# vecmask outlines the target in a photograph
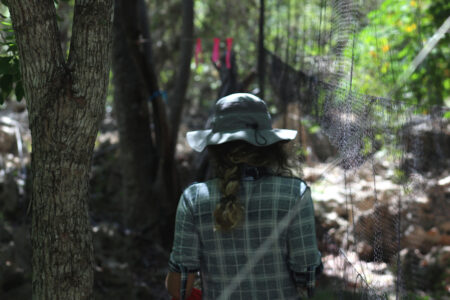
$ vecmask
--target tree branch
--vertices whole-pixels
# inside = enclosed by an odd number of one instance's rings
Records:
[[[29,0],[10,0],[8,4],[15,33],[21,62],[21,70],[24,81],[32,83],[32,86],[24,86],[28,97],[33,97],[30,93],[30,88],[39,88],[42,83],[55,78],[55,73],[64,66],[64,59],[59,41],[58,26],[56,20],[56,10],[52,0],[33,1]],[[33,71],[33,74],[26,72],[25,65],[30,66]],[[40,60],[34,60],[35,53],[39,53]]]
[[[27,103],[28,111],[42,111],[51,94],[57,93],[63,85],[62,79],[65,67],[65,63],[61,48],[61,44],[59,38],[55,7],[52,0],[33,1],[31,0],[11,0],[8,3],[19,52],[20,62],[20,66]],[[34,116],[30,114],[30,127],[32,131],[36,120]],[[51,81],[52,90],[44,88]],[[40,59],[35,59],[38,53]]]
[[[113,13],[113,0],[76,0],[75,4],[72,35],[68,63],[71,78],[71,91],[76,99],[84,99],[88,101],[102,96],[103,95],[88,94],[89,92],[106,90],[109,81],[110,57],[112,42],[111,36]],[[81,90],[80,79],[86,80],[93,85],[102,86],[98,89],[87,89]],[[107,58],[105,64],[105,57]]]

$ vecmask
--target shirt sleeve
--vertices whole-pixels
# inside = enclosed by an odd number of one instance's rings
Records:
[[[308,294],[312,291],[315,285],[315,278],[316,272],[320,271],[321,263],[321,256],[318,250],[315,230],[314,209],[309,187],[306,187],[302,195],[292,208],[294,210],[295,216],[289,225],[287,233],[288,255],[288,265],[293,274],[293,277],[297,285],[308,289]]]
[[[192,203],[192,195],[185,191],[181,197],[178,204],[176,216],[174,239],[173,246],[169,261],[169,271],[180,273],[185,272],[194,273],[200,269],[199,258],[199,241],[198,234],[194,222],[194,217]]]

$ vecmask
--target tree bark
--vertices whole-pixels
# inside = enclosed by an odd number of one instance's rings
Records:
[[[259,95],[262,99],[264,99],[265,85],[265,61],[264,38],[264,31],[265,9],[265,0],[260,0],[260,5],[259,24],[259,28],[258,51],[258,80],[260,92]]]
[[[113,56],[112,65],[113,73],[115,113],[118,124],[120,140],[120,155],[121,163],[124,201],[125,223],[128,227],[139,230],[158,220],[159,210],[158,201],[152,201],[152,182],[156,175],[156,155],[150,129],[150,117],[147,102],[147,91],[139,75],[139,71],[130,53],[127,43],[128,38],[124,29],[123,19],[134,20],[137,24],[137,28],[141,28],[141,47],[149,47],[150,39],[147,27],[146,15],[147,11],[143,0],[139,0],[140,4],[134,12],[122,8],[127,5],[127,1],[116,1],[113,34]],[[128,13],[132,16],[123,16]],[[146,50],[147,55],[151,54]]]
[[[170,224],[172,220],[160,219],[161,214],[165,216],[173,210],[180,193],[180,188],[176,168],[174,163],[176,143],[189,77],[193,46],[193,0],[183,0],[183,30],[181,34],[181,50],[179,64],[179,69],[175,75],[176,81],[174,92],[169,95],[168,106],[164,103],[155,71],[151,50],[151,40],[147,22],[145,4],[144,0],[134,0],[130,1],[118,0],[116,4],[114,67],[116,107],[120,132],[122,154],[124,164],[122,170],[125,178],[125,193],[129,207],[132,226],[137,229],[145,228],[156,221],[162,232],[163,240],[167,239],[165,223]],[[145,116],[147,112],[143,104],[150,97],[152,110],[151,120]],[[144,118],[152,123],[154,132],[148,137],[146,133],[141,132],[146,130]],[[145,153],[142,143],[152,143],[150,149]],[[151,195],[147,197],[144,190],[148,191]],[[167,108],[171,115],[166,115]],[[146,162],[151,158],[151,164]]]
[[[12,0],[8,2],[19,51],[22,78],[25,89],[32,140],[32,224],[31,239],[33,251],[32,260],[33,273],[32,277],[33,299],[91,299],[93,282],[93,250],[91,232],[88,216],[88,184],[92,153],[99,125],[104,113],[104,104],[108,82],[110,62],[112,15],[113,0],[100,0],[96,1],[76,0],[69,58],[66,63],[62,52],[53,0],[34,1],[30,0]]]
[[[166,158],[169,147],[169,143],[170,127],[168,121],[166,110],[162,95],[159,92],[159,88],[158,79],[151,59],[149,55],[148,47],[147,43],[143,43],[138,42],[143,38],[141,26],[136,20],[137,13],[139,9],[142,0],[120,0],[127,5],[121,4],[122,9],[118,15],[121,19],[122,27],[126,34],[127,40],[128,50],[133,60],[138,71],[140,80],[146,92],[146,97],[151,99],[153,111],[153,123],[155,126],[155,143],[156,153],[158,160],[162,160]]]
[[[171,130],[169,138],[169,144],[167,156],[160,164],[160,176],[154,187],[163,192],[167,200],[163,204],[164,213],[168,216],[163,224],[163,230],[168,230],[173,233],[174,215],[171,213],[175,211],[181,191],[178,171],[175,162],[175,158],[178,135],[182,112],[186,101],[186,93],[189,82],[190,72],[190,67],[193,51],[194,12],[194,11],[193,0],[182,0],[182,18],[181,47],[179,63],[179,68],[176,74],[176,83],[173,93],[169,94],[168,104],[170,113],[169,118]],[[162,240],[165,245],[172,245],[172,235],[168,238]]]
[[[170,115],[170,122],[172,130],[171,138],[172,144],[172,151],[175,152],[175,148],[177,141],[179,127],[183,108],[186,101],[185,97],[190,77],[190,67],[193,50],[194,15],[193,0],[183,0],[182,4],[183,8],[182,19],[183,19],[181,37],[181,50],[179,62],[179,68],[177,72],[177,78],[175,87],[168,100]]]

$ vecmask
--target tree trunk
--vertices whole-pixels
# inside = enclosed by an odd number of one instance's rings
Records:
[[[137,10],[131,11],[122,8],[127,5],[127,1],[116,1],[113,34],[113,73],[115,114],[117,119],[120,139],[120,153],[124,200],[125,224],[133,229],[140,230],[151,224],[155,223],[158,219],[159,211],[158,201],[151,201],[152,192],[151,183],[156,175],[156,155],[150,129],[150,119],[146,96],[147,92],[144,87],[134,60],[130,53],[127,42],[128,38],[124,29],[123,20],[135,20],[137,28],[142,28],[142,45],[151,43],[147,28],[145,2],[140,0],[141,7],[137,6]],[[122,16],[127,13],[132,14],[131,16]]]
[[[175,87],[168,100],[170,111],[170,122],[172,130],[171,138],[172,144],[171,152],[175,152],[175,148],[177,141],[178,132],[183,108],[185,103],[185,97],[189,81],[190,73],[190,66],[192,57],[193,47],[194,16],[194,9],[193,0],[182,0],[183,11],[182,16],[181,49],[179,64],[179,68],[177,72],[177,78]]]
[[[61,47],[56,19],[56,13],[53,0],[38,1],[24,0],[10,0],[8,4],[18,45],[22,78],[25,88],[30,127],[32,135],[32,226],[31,239],[33,251],[32,260],[33,273],[32,277],[33,299],[91,299],[93,282],[93,247],[87,207],[89,174],[93,150],[98,128],[103,116],[110,64],[111,28],[113,0],[102,0],[96,1],[76,0],[69,58],[66,63]]]
[[[116,4],[116,19],[115,23],[113,67],[114,73],[116,113],[120,130],[121,148],[125,194],[128,208],[131,212],[128,219],[135,224],[129,224],[137,229],[145,229],[156,222],[162,231],[163,240],[168,238],[166,224],[174,223],[166,218],[161,219],[161,215],[165,216],[175,207],[180,193],[180,189],[174,159],[177,135],[189,80],[190,66],[193,47],[193,0],[183,0],[183,26],[179,67],[176,76],[176,85],[168,100],[170,116],[166,115],[166,105],[163,101],[153,63],[151,52],[151,40],[147,22],[145,3],[143,0],[134,0],[130,1],[118,0]],[[152,118],[150,121],[145,104],[147,98],[151,98],[152,110]],[[153,123],[154,135],[149,128],[149,121]],[[147,198],[147,192],[152,193]]]
[[[260,92],[259,95],[262,99],[264,99],[265,91],[265,62],[264,39],[264,31],[265,9],[265,0],[260,0],[260,5],[259,24],[259,28],[258,51],[258,80]]]
[[[175,161],[176,147],[183,108],[186,101],[186,93],[189,82],[190,72],[190,66],[193,50],[194,11],[193,0],[182,0],[182,18],[181,47],[179,63],[179,68],[175,76],[177,78],[174,90],[170,95],[168,100],[170,116],[169,120],[171,127],[170,138],[169,142],[168,153],[165,160],[161,161],[160,168],[161,173],[155,186],[159,191],[164,193],[166,200],[163,204],[163,208],[166,216],[167,216],[163,222],[163,231],[173,232],[174,228],[174,223],[176,207],[181,193],[181,189],[177,166]],[[163,244],[168,245],[172,245],[172,235],[166,235]]]

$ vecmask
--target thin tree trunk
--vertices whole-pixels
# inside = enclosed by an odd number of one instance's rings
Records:
[[[170,114],[169,119],[171,126],[170,138],[167,158],[161,162],[160,168],[161,176],[156,184],[158,190],[163,190],[167,200],[165,201],[163,206],[166,215],[174,216],[170,213],[175,211],[181,191],[177,167],[175,163],[175,158],[176,148],[182,112],[186,101],[186,93],[189,82],[190,72],[190,65],[192,57],[193,49],[194,13],[193,0],[182,0],[182,20],[181,45],[179,64],[179,68],[176,74],[177,79],[173,93],[170,93],[168,101]],[[174,218],[168,217],[164,226],[164,230],[173,231]],[[172,242],[172,236],[162,241],[169,246]]]
[[[124,202],[125,222],[129,227],[139,230],[157,221],[159,214],[159,201],[151,201],[152,191],[151,183],[156,175],[156,155],[151,135],[149,110],[147,104],[147,93],[139,75],[139,71],[130,53],[127,42],[127,36],[123,26],[123,19],[135,20],[138,27],[142,28],[141,46],[150,43],[146,20],[142,20],[146,15],[145,2],[140,0],[142,7],[135,11],[129,11],[122,8],[127,5],[127,1],[116,1],[113,35],[113,73],[115,114],[117,118],[120,138],[120,156],[121,162]],[[126,13],[131,13],[133,16],[121,16]],[[140,27],[139,22],[145,24]]]
[[[181,50],[179,64],[179,68],[177,72],[177,78],[175,87],[168,100],[170,111],[170,123],[172,126],[171,142],[173,143],[172,148],[173,153],[177,142],[178,132],[183,108],[186,101],[185,97],[190,77],[190,67],[193,51],[194,11],[193,4],[193,0],[183,0],[182,4],[183,8],[182,19],[181,46]]]
[[[169,147],[169,142],[170,128],[166,112],[166,108],[162,96],[159,92],[159,88],[158,79],[148,52],[146,43],[142,44],[139,42],[143,37],[143,32],[138,22],[136,22],[137,13],[139,9],[141,0],[116,0],[123,1],[121,6],[122,8],[119,15],[121,19],[122,27],[126,33],[128,49],[138,71],[141,84],[146,92],[146,97],[151,99],[153,111],[153,122],[155,126],[155,145],[158,159],[166,159]]]
[[[180,192],[180,188],[174,163],[176,140],[188,84],[193,46],[193,0],[183,0],[183,27],[180,60],[180,68],[176,75],[176,87],[169,97],[169,107],[164,103],[159,88],[157,77],[155,72],[150,49],[151,41],[145,14],[145,4],[143,0],[133,0],[129,1],[119,0],[118,4],[121,8],[116,10],[117,23],[121,28],[123,36],[116,38],[117,42],[125,41],[127,46],[123,53],[114,56],[123,61],[126,54],[134,66],[128,66],[126,77],[133,70],[136,75],[123,81],[117,80],[116,85],[123,85],[127,82],[137,79],[136,87],[141,86],[145,99],[151,98],[152,110],[152,122],[154,126],[154,148],[146,156],[153,155],[152,164],[148,171],[151,172],[151,179],[146,183],[141,180],[139,184],[145,184],[146,188],[151,187],[152,197],[146,199],[142,193],[136,202],[146,202],[135,206],[132,210],[141,215],[133,219],[138,223],[143,222],[147,224],[156,221],[163,232],[167,232],[166,223],[171,224],[171,220],[158,218],[161,214],[165,216],[175,204]],[[126,135],[135,136],[129,129],[121,129],[121,139],[127,140]],[[141,118],[136,115],[137,109],[133,113],[129,107],[127,111],[131,114],[129,118]],[[170,116],[165,115],[167,106],[170,111]],[[142,212],[150,214],[143,219]],[[142,141],[135,141],[134,145],[128,145],[133,147]],[[167,234],[162,234],[163,240],[168,238]],[[141,207],[151,205],[145,211]],[[135,97],[137,92],[133,92],[130,97]],[[139,157],[134,157],[135,162],[139,162]],[[144,135],[139,139],[147,139]],[[118,68],[114,73],[121,72]],[[152,217],[153,213],[158,215]],[[129,89],[133,89],[130,84]],[[137,176],[137,172],[132,176]],[[144,179],[148,178],[148,173]]]
[[[91,299],[93,282],[93,252],[91,232],[88,216],[88,184],[91,159],[99,124],[103,116],[110,63],[112,8],[113,0],[84,1],[80,0],[75,2],[74,22],[68,63],[64,60],[56,20],[56,13],[53,0],[38,1],[24,0],[12,0],[8,3],[16,36],[19,52],[22,77],[25,88],[30,127],[32,135],[32,230],[31,239],[33,251],[32,260],[33,273],[32,277],[33,299]]]
[[[265,61],[264,38],[264,31],[265,9],[265,0],[260,0],[260,6],[259,25],[259,29],[258,52],[258,75],[259,87],[260,91],[259,95],[263,100],[264,98],[265,84]]]

